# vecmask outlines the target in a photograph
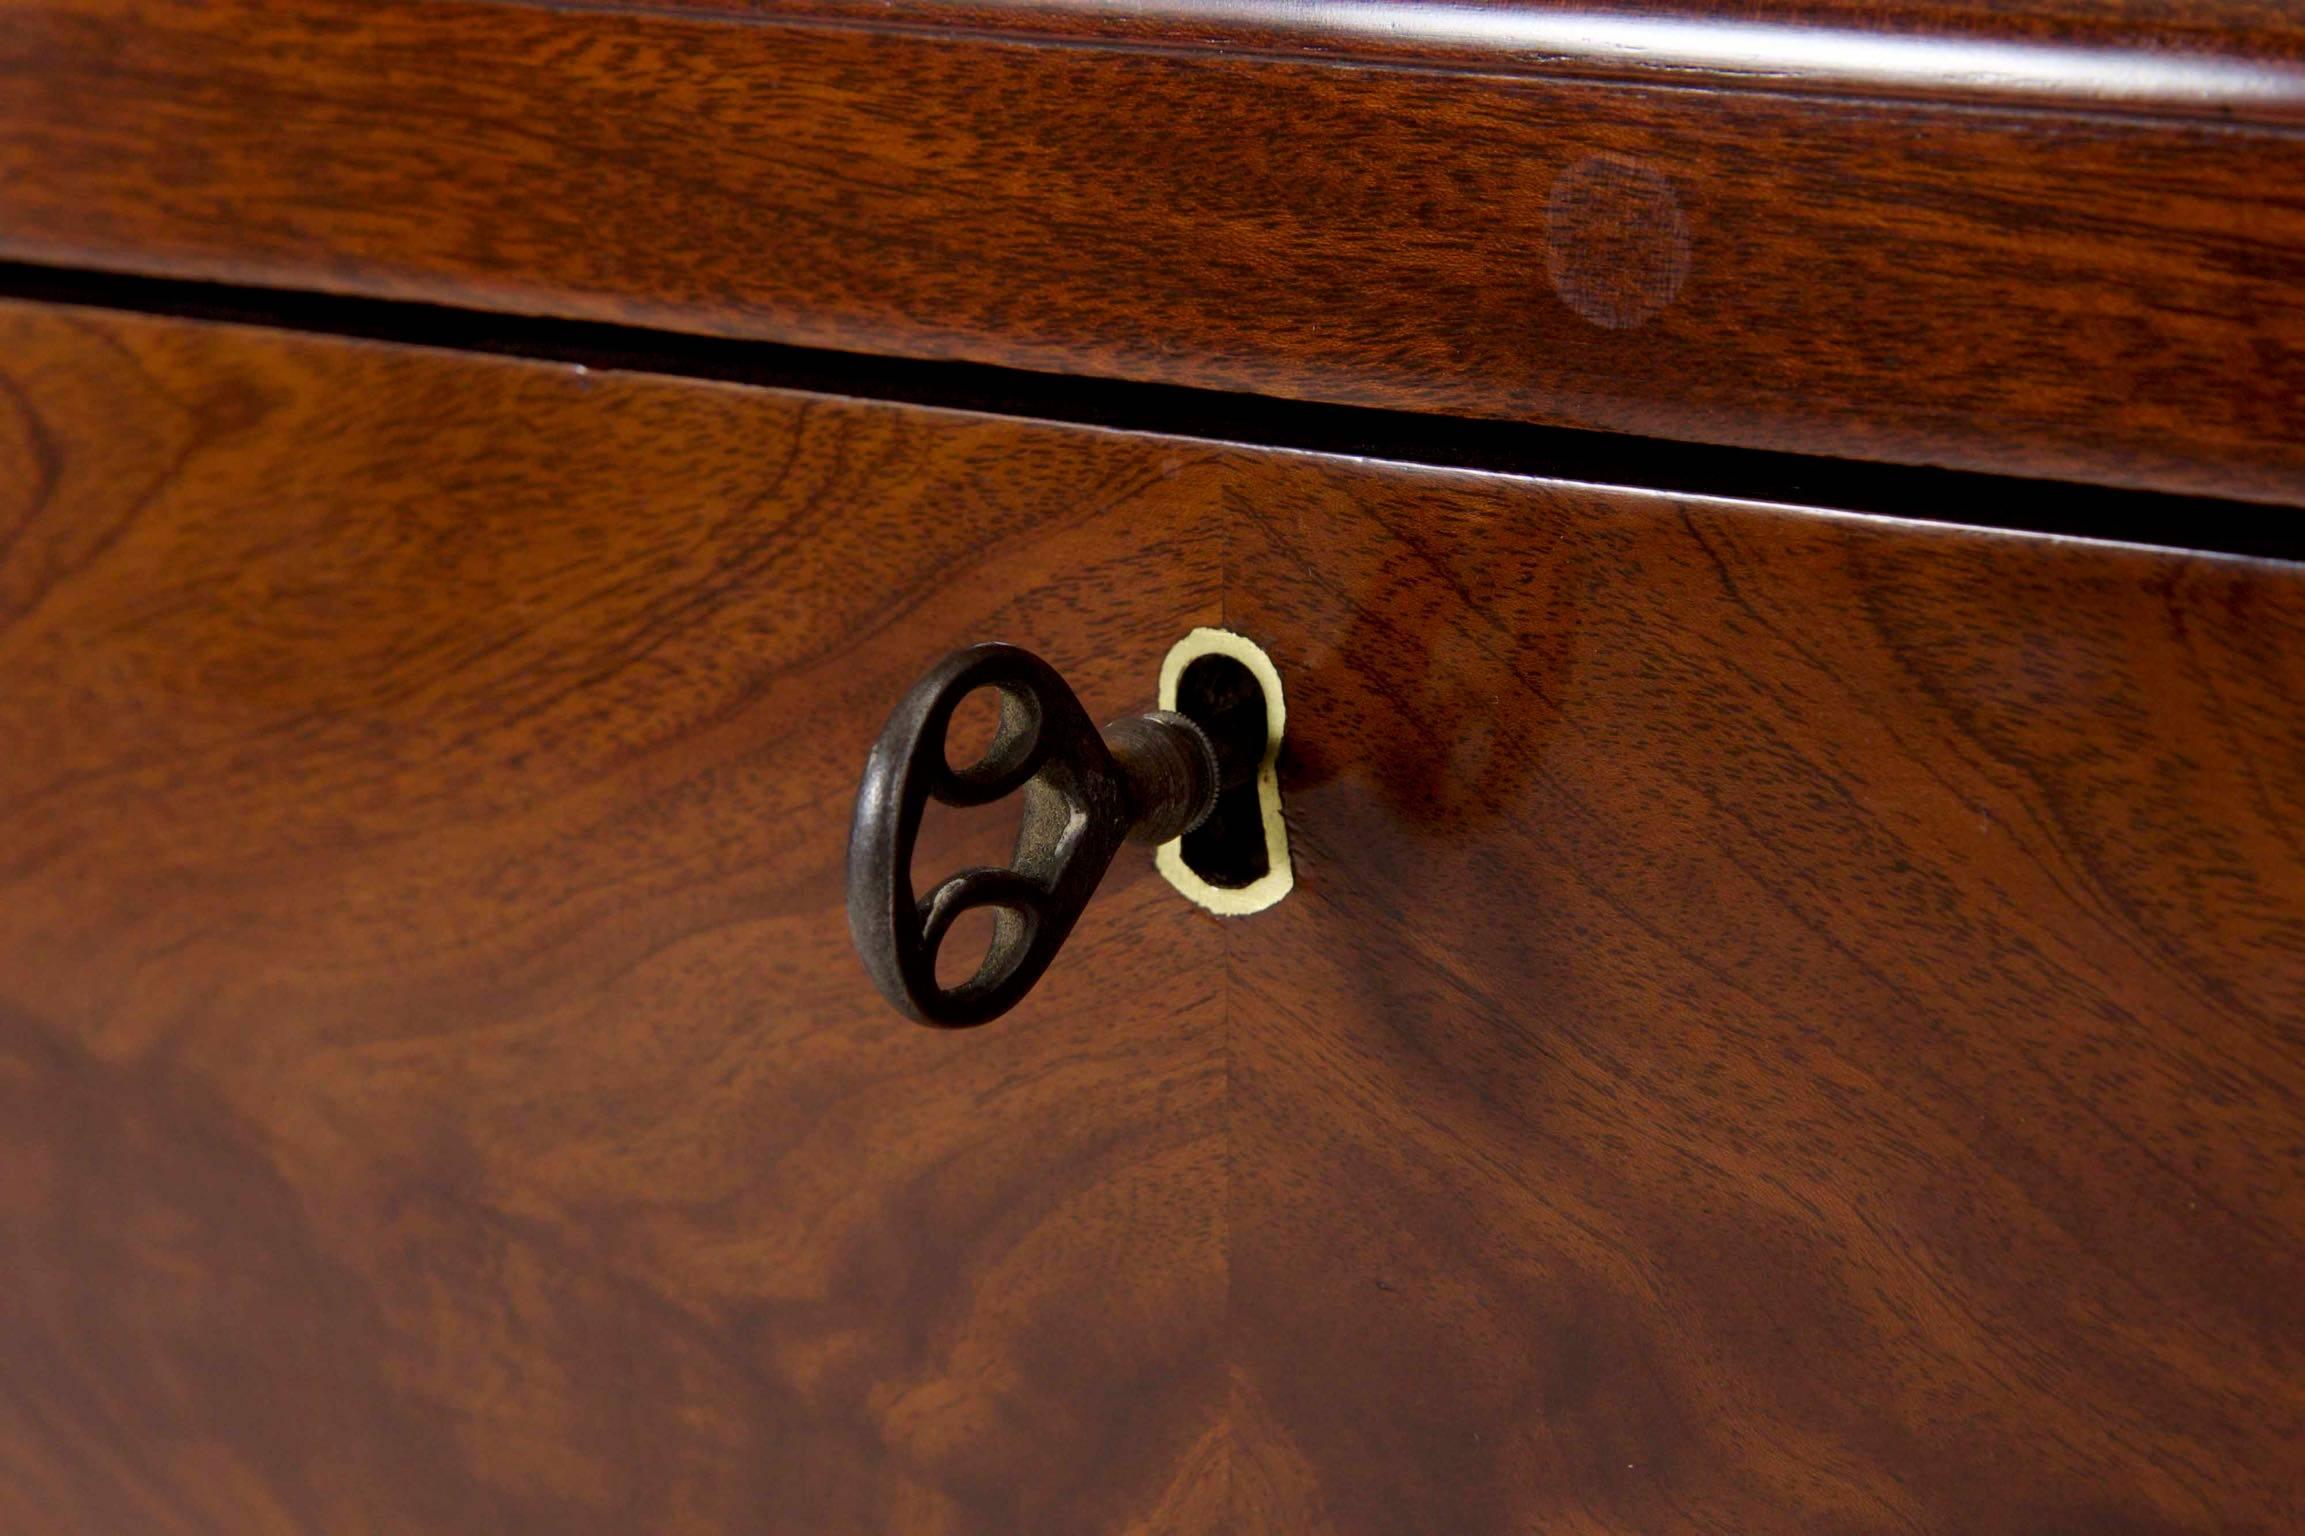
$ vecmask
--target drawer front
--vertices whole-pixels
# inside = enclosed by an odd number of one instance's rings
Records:
[[[11,1530],[1520,1531],[2277,1531],[2298,1521],[2305,1168],[2305,573],[2294,567],[1321,457],[228,327],[0,305],[0,1236],[11,1293],[0,1313],[0,1524]],[[1046,654],[1102,715],[1145,704],[1167,645],[1213,622],[1263,643],[1289,687],[1292,896],[1253,919],[1208,919],[1127,855],[1032,999],[991,1027],[947,1035],[899,1022],[850,954],[840,898],[848,801],[879,720],[921,666],[957,643],[1004,637]],[[983,828],[933,835],[923,862],[963,858]]]
[[[0,1530],[45,1531],[1119,1531],[1156,1510],[1204,1508],[1221,1485],[1223,1093],[1220,934],[1132,860],[1034,1003],[1044,1028],[936,1036],[890,1014],[851,953],[840,902],[845,822],[867,743],[925,655],[994,632],[1062,656],[1085,694],[1129,702],[1175,633],[1218,616],[1218,548],[1200,532],[1217,487],[1196,450],[844,402],[21,307],[0,311],[7,564],[0,568],[0,999],[8,1302],[0,1311]]]
[[[2305,1521],[2305,1274],[2305,570],[1542,485],[1348,474],[1259,497],[1228,563],[1227,617],[1292,663],[1293,827],[1306,895],[1228,940],[1229,1326],[1237,1381],[1235,1485],[1271,1493],[1271,1530],[1424,1531],[2287,1531]]]

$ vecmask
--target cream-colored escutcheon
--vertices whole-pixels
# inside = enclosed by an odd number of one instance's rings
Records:
[[[1164,657],[1158,684],[1159,709],[1176,710],[1181,677],[1192,662],[1214,654],[1237,661],[1253,675],[1264,694],[1267,736],[1255,783],[1265,842],[1267,872],[1246,886],[1232,887],[1214,885],[1186,866],[1180,838],[1158,846],[1155,855],[1157,868],[1172,885],[1197,904],[1220,916],[1240,916],[1259,912],[1275,904],[1293,888],[1293,874],[1278,785],[1277,764],[1285,726],[1284,694],[1277,669],[1264,651],[1243,635],[1216,628],[1197,628],[1177,643]]]

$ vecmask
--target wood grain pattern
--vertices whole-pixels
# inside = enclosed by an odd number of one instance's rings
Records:
[[[330,0],[22,0],[0,32],[0,254],[41,262],[408,297],[834,347],[1643,433],[1668,438],[2296,502],[2305,498],[2305,310],[2305,140],[2284,126],[1908,105],[1760,90],[1706,90],[1087,45],[1040,46],[839,25],[426,0],[387,8]]]
[[[1229,1259],[1239,1529],[1327,1531],[2281,1533],[2305,1524],[2305,570],[1481,479],[1322,469],[1238,495],[1226,608],[1289,668],[1296,898],[1229,934],[1233,1166]]]
[[[1216,52],[1699,86],[1867,95],[1900,100],[1971,101],[2297,123],[2305,114],[2305,21],[2283,0],[1663,0],[1616,0],[1598,5],[1559,0],[1471,0],[1402,4],[1386,0],[1136,0],[1124,7],[1083,0],[941,0],[933,6],[893,6],[882,0],[640,0],[638,8],[855,24],[886,30]]]
[[[1197,1529],[1222,1487],[1220,948],[1139,856],[1125,861],[1014,1031],[939,1038],[890,1014],[848,952],[839,879],[849,798],[880,716],[929,656],[988,631],[1040,646],[1113,713],[1149,701],[1156,659],[1180,623],[1214,618],[1217,566],[1184,450],[1029,426],[377,347],[0,306],[0,1310],[0,1530],[77,1531],[1064,1532]]]
[[[1207,445],[210,326],[0,305],[0,1245],[0,1529],[976,1532],[2281,1532],[2299,1525],[2305,1408],[2305,570]],[[1260,918],[1219,928],[1125,860],[1038,995],[991,1029],[940,1037],[887,1014],[846,951],[838,866],[849,792],[881,711],[927,657],[989,635],[1043,649],[1098,707],[1134,704],[1175,635],[1220,616],[1265,644],[1288,676],[1296,895]]]

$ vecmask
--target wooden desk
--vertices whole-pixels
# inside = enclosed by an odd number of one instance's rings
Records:
[[[0,536],[0,1530],[932,1533],[2289,1532],[2305,1517],[2305,533],[2300,533],[2298,30],[2278,6],[2057,3],[1871,14],[1829,2],[1683,11],[1265,9],[397,6],[27,0],[1,30]],[[1127,853],[1032,998],[980,1030],[919,1030],[873,993],[843,922],[841,857],[863,753],[893,701],[943,651],[1000,637],[1051,659],[1100,718],[1147,705],[1162,652],[1203,624],[1253,636],[1290,690],[1283,782],[1298,889],[1265,914],[1212,919]],[[1002,857],[998,816],[936,822],[922,865]]]

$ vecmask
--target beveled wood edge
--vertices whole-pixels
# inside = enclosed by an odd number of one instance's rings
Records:
[[[1136,0],[1122,6],[1083,0],[959,0],[909,5],[896,0],[504,0],[570,11],[701,15],[1014,43],[1297,58],[1450,72],[1620,80],[1644,84],[1986,104],[2039,110],[2305,125],[2305,36],[2284,27],[2147,26],[2079,22],[2026,26],[2018,18],[1953,16],[1917,3],[1865,12],[1820,0],[1723,7],[1682,0],[1640,8],[1486,0],[1444,4],[1378,0]]]
[[[1523,78],[1131,47],[1002,45],[923,31],[714,11],[734,0],[652,0],[646,5],[477,0],[387,8],[59,1],[27,10],[3,143],[0,256],[44,266],[408,301],[889,357],[932,359],[1322,403],[2284,505],[2303,505],[2292,405],[2262,361],[2283,356],[2298,240],[2279,168],[2305,146],[2293,127],[2101,117]],[[1663,197],[1652,255],[1670,265],[1691,195],[1722,242],[1705,306],[1612,319],[1561,286],[1513,279],[1536,255],[1587,249],[1594,229],[1553,230],[1557,146],[1588,145],[1577,165],[1638,168],[1636,194]],[[1217,119],[1248,122],[1286,173],[1235,187],[1268,218],[1240,226],[1258,258],[1218,269],[1175,234],[1191,183],[1231,150]],[[1438,311],[1421,297],[1430,266],[1382,250],[1329,305],[1309,305],[1293,256],[1392,222],[1412,224],[1478,287],[1476,309]],[[892,122],[938,112],[984,153],[929,167],[896,153],[884,181],[851,187],[756,146],[784,134],[842,162],[883,150]],[[2058,206],[2063,230],[2024,245],[2044,302],[1981,306],[1980,269],[2000,283],[2011,190]],[[1272,235],[1297,179],[1349,146],[1378,215],[1308,204],[1309,230]],[[1014,94],[1076,104],[1104,155],[1044,142],[1016,126],[1019,106],[976,85],[980,65]],[[279,127],[309,105],[403,140],[396,156],[318,154]],[[1818,324],[1801,260],[1831,224],[1853,259],[1825,345],[1788,349]],[[924,207],[949,207],[998,269],[911,246]],[[1818,231],[1800,239],[1767,217],[1781,203],[1753,166],[1804,179]],[[747,84],[766,72],[802,85],[813,67],[840,74],[819,108]],[[1460,174],[1431,180],[1433,129],[1470,126]],[[1040,286],[1044,323],[1021,332],[1004,306],[1020,272]],[[489,198],[510,144],[540,202]],[[1142,133],[1141,102],[1173,91],[1183,109],[1169,138]],[[606,238],[642,199],[659,205],[640,237]],[[692,83],[716,111],[642,105]],[[1108,167],[1149,137],[1146,163],[1118,190]],[[843,252],[915,257],[858,278]],[[535,132],[534,123],[606,124],[605,139]],[[1392,350],[1338,341],[1340,310]],[[2105,322],[2090,330],[2055,323],[2070,300]],[[2139,198],[2140,166],[2178,196]],[[380,77],[377,49],[400,50],[406,67]],[[771,241],[795,259],[763,268],[755,253]],[[1788,356],[1800,378],[1755,374]]]

